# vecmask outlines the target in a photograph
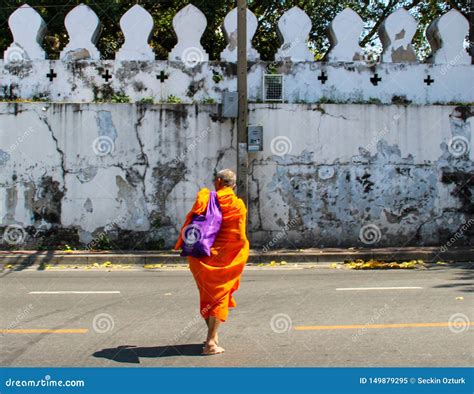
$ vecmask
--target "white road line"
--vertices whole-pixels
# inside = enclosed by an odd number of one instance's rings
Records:
[[[120,294],[120,291],[31,291],[27,294]]]
[[[367,287],[365,288],[336,288],[336,290],[340,291],[365,290],[407,290],[420,289],[424,289],[421,287]]]

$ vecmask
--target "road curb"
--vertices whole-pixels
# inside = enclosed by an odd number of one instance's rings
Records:
[[[404,261],[418,259],[428,262],[445,261],[455,261],[459,262],[474,261],[474,248],[454,248],[447,250],[437,247],[427,248],[394,248],[372,249],[320,249],[282,250],[267,252],[256,250],[251,250],[248,262],[252,264],[267,264],[273,261],[279,263],[283,261],[288,263],[311,264],[324,264],[359,259],[365,260],[374,259],[386,261]],[[134,264],[138,265],[155,264],[187,264],[187,258],[179,256],[179,253],[167,251],[160,252],[154,251],[118,252],[114,251],[100,252],[76,252],[70,253],[62,251],[16,251],[12,252],[0,251],[0,265],[19,264],[28,266],[38,264],[58,265],[62,264],[75,265],[88,265],[96,263],[101,264],[108,262],[115,264]]]

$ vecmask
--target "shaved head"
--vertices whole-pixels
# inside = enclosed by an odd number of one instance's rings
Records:
[[[223,169],[216,174],[215,179],[221,179],[223,184],[223,185],[232,187],[236,185],[236,175],[232,170],[228,169]]]

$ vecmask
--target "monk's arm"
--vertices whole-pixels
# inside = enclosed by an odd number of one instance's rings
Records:
[[[244,203],[242,201],[240,208],[240,212],[241,216],[239,222],[239,226],[240,238],[243,239],[247,239],[246,227],[247,217],[247,210]]]
[[[204,188],[200,190],[197,194],[196,199],[193,206],[186,216],[185,221],[180,231],[179,237],[174,247],[175,250],[179,250],[182,246],[183,241],[182,234],[184,229],[191,221],[194,215],[198,215],[203,213],[206,210],[209,197],[209,189]]]

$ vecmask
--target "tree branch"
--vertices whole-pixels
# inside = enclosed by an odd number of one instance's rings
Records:
[[[449,0],[447,2],[448,6],[449,5],[454,9],[460,12],[467,18],[469,18],[468,14],[462,11],[460,6],[455,2],[457,1]]]
[[[366,45],[372,38],[377,32],[379,27],[388,15],[392,10],[393,7],[396,3],[396,1],[390,0],[386,7],[379,18],[374,25],[371,30],[364,38],[360,43],[362,47]]]

